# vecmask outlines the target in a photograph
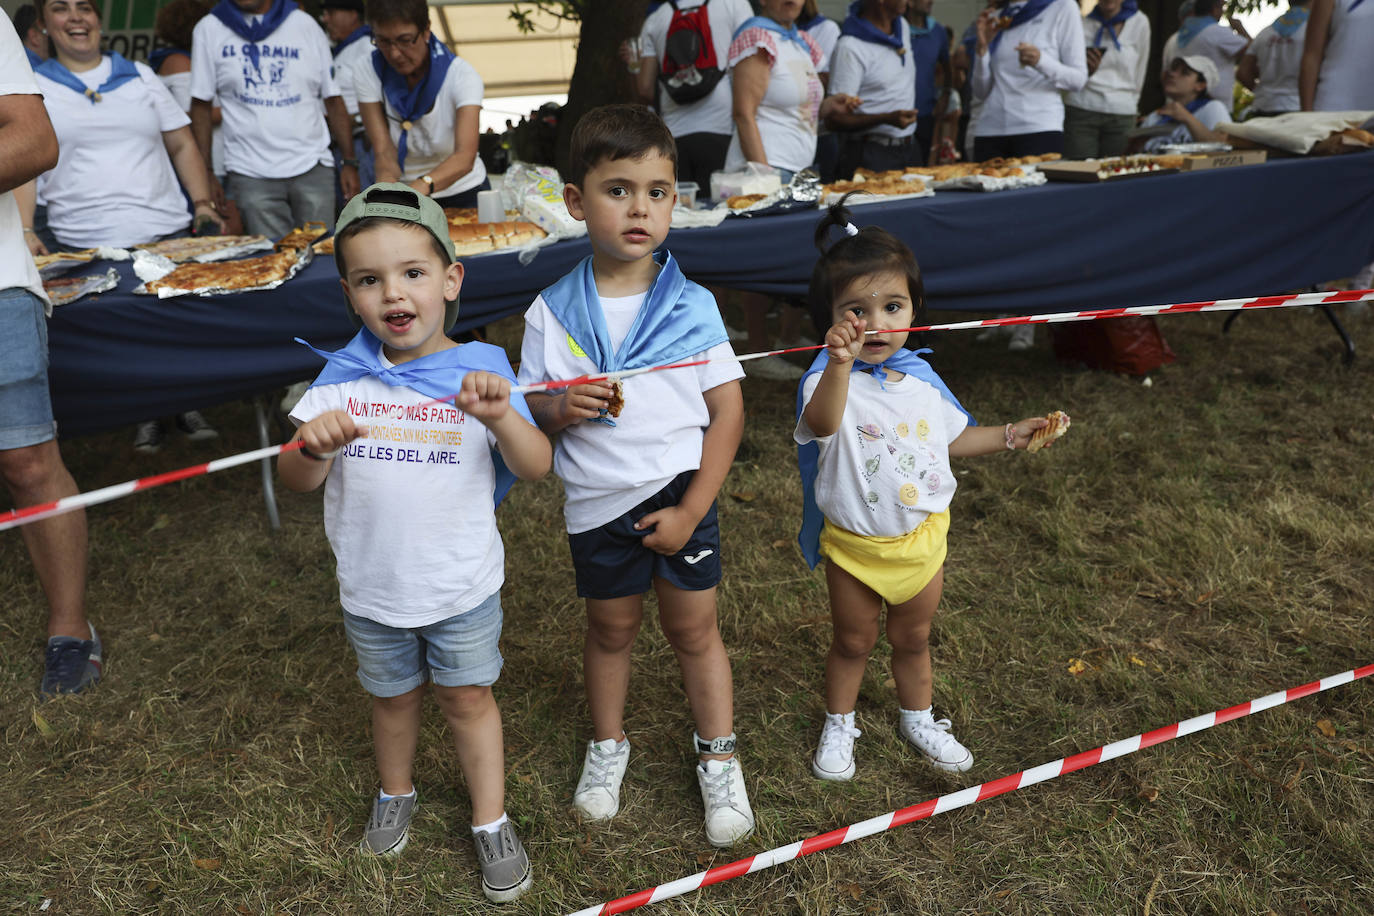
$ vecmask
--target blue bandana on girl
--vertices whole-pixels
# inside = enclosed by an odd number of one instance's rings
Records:
[[[861,17],[864,0],[855,0],[848,8],[848,13],[841,27],[841,35],[855,37],[864,41],[893,48],[904,59],[906,50],[900,31],[903,24],[900,18],[894,19],[892,33],[884,33],[871,23]]]
[[[492,345],[474,341],[389,367],[381,361],[382,343],[364,326],[343,349],[332,352],[318,350],[299,337],[295,340],[327,360],[327,365],[310,387],[345,383],[370,376],[394,387],[406,387],[432,398],[452,399],[461,389],[463,379],[468,372],[483,371],[499,375],[515,385],[516,379],[503,349]],[[515,475],[507,468],[498,451],[493,448],[492,457],[496,472],[494,502],[498,506],[516,479]],[[533,419],[522,394],[511,393],[510,407],[533,424]]]
[[[289,3],[285,0],[274,0],[271,6],[257,23],[250,24],[247,14],[243,13],[231,0],[221,0],[211,11],[224,25],[248,43],[245,49],[255,70],[259,69],[259,51],[257,43],[269,37],[297,7],[293,3]]]
[[[683,276],[673,256],[664,248],[652,255],[660,268],[618,351],[613,349],[599,300],[590,255],[540,295],[571,338],[587,355],[599,371],[605,373],[670,364],[729,340],[714,295]]]
[[[391,67],[379,50],[372,53],[372,65],[380,80],[385,98],[400,119],[401,127],[397,148],[399,165],[403,170],[406,158],[408,134],[413,122],[431,111],[442,88],[449,68],[455,58],[451,51],[431,33],[428,42],[429,61],[426,74],[413,88],[408,85],[406,78]]]
[[[765,16],[754,16],[744,21],[736,31],[732,38],[737,37],[744,31],[750,28],[759,28],[780,35],[785,39],[797,44],[809,58],[811,54],[811,47],[802,36],[802,31],[795,23],[790,27],[785,27],[776,21]]]
[[[1284,38],[1290,38],[1308,21],[1310,14],[1310,8],[1304,7],[1291,7],[1276,19],[1273,24],[1274,31]],[[1363,0],[1356,0],[1357,4]]]
[[[995,50],[999,44],[1004,32],[1008,30],[1035,19],[1046,9],[1058,0],[1030,0],[1012,15],[1010,23],[998,30],[989,43],[989,50]]]
[[[1216,18],[1209,16],[1190,16],[1184,20],[1179,29],[1178,34],[1177,48],[1181,51],[1199,34],[1209,26],[1216,25],[1220,22]]]
[[[1138,11],[1138,5],[1136,0],[1125,0],[1118,12],[1109,19],[1104,17],[1098,5],[1088,14],[1088,18],[1098,21],[1100,25],[1094,38],[1093,47],[1101,48],[1104,34],[1110,36],[1116,49],[1121,49],[1117,30],[1110,27],[1123,23]]]
[[[819,446],[815,441],[797,447],[798,466],[803,486],[803,521],[798,537],[798,543],[810,568],[814,569],[820,560],[819,538],[824,522],[824,517],[815,500],[815,480],[818,468]],[[885,369],[893,369],[914,377],[931,385],[948,401],[968,417],[969,425],[978,425],[972,415],[962,406],[922,355],[933,351],[926,348],[915,350],[900,349],[881,364],[875,365],[857,360],[852,360],[850,371],[871,371],[881,385],[886,377]],[[829,359],[827,351],[821,350],[798,384],[796,404],[796,417],[800,419],[804,406],[803,395],[807,378],[825,369]]]
[[[95,89],[91,89],[79,78],[55,58],[49,58],[34,68],[35,72],[88,97],[92,104],[101,101],[103,94],[111,91],[126,82],[139,76],[136,66],[117,52],[106,52],[110,58],[112,66],[110,76]]]
[[[370,37],[372,33],[371,26],[364,25],[355,30],[336,44],[331,51],[331,56],[336,57],[343,51],[352,44],[366,37]]]

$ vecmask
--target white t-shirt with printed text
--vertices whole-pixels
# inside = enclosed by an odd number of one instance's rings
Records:
[[[341,95],[332,75],[333,60],[326,35],[318,23],[305,13],[294,9],[271,35],[258,43],[258,65],[254,67],[245,41],[213,15],[205,15],[193,31],[191,97],[218,104],[221,109],[225,172],[261,179],[296,178],[318,165],[333,166],[323,99]]]
[[[839,428],[830,436],[816,437],[801,416],[794,431],[794,441],[803,445],[814,442],[820,447],[814,493],[817,505],[829,522],[856,534],[874,537],[897,537],[916,529],[928,515],[948,509],[957,485],[948,459],[948,446],[968,425],[967,417],[933,386],[910,375],[880,384],[869,371],[851,372],[847,402]],[[823,375],[818,372],[804,380],[803,403],[809,403]]]
[[[672,134],[677,137],[698,133],[729,135],[733,128],[731,83],[727,65],[727,57],[732,37],[741,24],[754,15],[747,0],[708,0],[707,9],[712,45],[719,67],[726,72],[709,95],[693,103],[677,104],[657,81],[656,88],[660,115]],[[641,56],[655,58],[662,73],[667,35],[674,13],[673,3],[664,3],[646,17],[640,33]],[[695,7],[684,2],[680,8],[685,12]]]
[[[1254,110],[1269,113],[1300,111],[1299,74],[1307,27],[1305,22],[1289,37],[1282,36],[1272,25],[1259,32],[1247,52],[1255,55],[1258,68],[1258,82],[1254,91],[1253,104]]]
[[[490,451],[494,438],[483,424],[449,404],[434,405],[431,398],[409,388],[393,387],[370,375],[347,383],[310,387],[290,415],[298,426],[328,411],[343,410],[370,432],[339,451],[325,484],[324,527],[336,557],[341,605],[350,613],[393,627],[417,628],[467,612],[499,590],[504,581],[504,552],[493,509],[494,466]]]
[[[610,522],[663,489],[677,474],[700,467],[704,431],[711,421],[703,393],[745,375],[727,342],[695,355],[684,356],[680,361],[713,360],[702,366],[638,375],[622,380],[624,406],[613,427],[598,422],[580,421],[560,432],[554,443],[554,469],[565,489],[565,520],[568,533],[580,533]],[[598,371],[539,295],[526,313],[519,379],[522,385],[552,379],[571,378]],[[646,297],[641,293],[633,296],[599,299],[613,347],[620,347]]]
[[[431,110],[413,122],[407,136],[407,155],[402,171],[402,181],[413,181],[429,173],[455,151],[455,128],[459,108],[483,105],[484,83],[473,67],[461,58],[455,57],[450,64]],[[358,61],[352,72],[358,103],[382,103],[393,143],[399,144],[401,121],[399,114],[384,98],[381,81],[369,56]],[[481,156],[476,155],[471,171],[448,186],[434,189],[433,197],[447,197],[479,186],[488,176]]]

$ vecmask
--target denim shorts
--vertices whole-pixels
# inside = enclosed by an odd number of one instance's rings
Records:
[[[716,586],[722,578],[719,526],[714,502],[680,551],[673,556],[664,556],[644,546],[643,539],[650,531],[634,529],[634,524],[645,515],[663,508],[679,504],[696,472],[690,469],[681,473],[656,494],[614,520],[600,527],[568,536],[573,560],[578,596],[595,600],[606,600],[642,594],[650,589],[654,577],[661,578],[683,591],[702,591]]]
[[[11,288],[0,292],[0,450],[8,450],[41,444],[55,438],[56,432],[49,389],[47,319],[42,301],[27,289]]]
[[[504,662],[498,647],[503,617],[498,592],[467,612],[421,627],[412,629],[393,627],[344,612],[345,631],[358,659],[357,675],[362,686],[373,696],[387,698],[405,694],[431,680],[439,686],[491,686],[498,678]]]

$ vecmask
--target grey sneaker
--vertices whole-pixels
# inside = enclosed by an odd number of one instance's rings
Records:
[[[64,636],[49,637],[45,650],[45,670],[39,693],[46,699],[53,697],[60,693],[78,693],[98,683],[102,673],[102,645],[93,625],[88,622],[91,638],[87,640]]]
[[[203,417],[198,411],[191,410],[177,415],[175,419],[175,424],[179,431],[192,441],[203,441],[218,438],[219,434]]]
[[[415,793],[405,796],[394,796],[386,800],[374,798],[373,811],[360,846],[362,852],[383,856],[395,856],[400,854],[408,842],[408,833],[417,798]]]
[[[150,420],[139,424],[136,431],[133,447],[136,451],[145,454],[153,454],[160,450],[164,441],[166,432],[165,428],[160,420]]]
[[[485,896],[494,903],[503,903],[516,900],[532,887],[532,869],[527,855],[512,823],[508,820],[496,832],[480,831],[474,835],[475,851],[482,878],[482,886]]]

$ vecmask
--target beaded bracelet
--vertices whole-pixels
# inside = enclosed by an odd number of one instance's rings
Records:
[[[1005,442],[1007,450],[1015,450],[1015,444],[1013,428],[1013,424],[1009,423],[1005,427]]]

